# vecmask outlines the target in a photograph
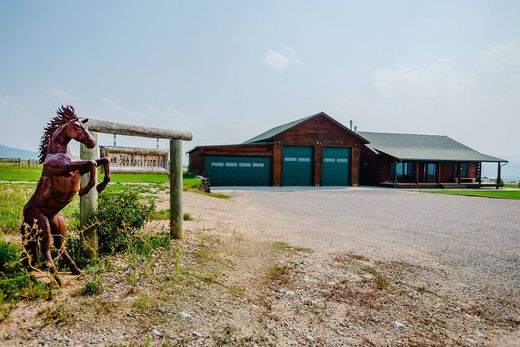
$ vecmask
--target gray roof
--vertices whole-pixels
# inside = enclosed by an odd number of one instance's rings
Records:
[[[353,136],[359,139],[361,142],[366,143],[367,141],[361,136],[357,133],[352,131],[336,120],[324,112],[320,112],[320,113],[309,116],[275,127],[260,134],[242,143],[245,144],[249,144],[261,141],[269,140],[285,131],[309,120],[315,117],[321,116],[327,118]]]
[[[365,145],[377,153],[380,152],[401,160],[462,161],[489,162],[507,162],[507,160],[502,159],[484,154],[470,148],[446,136],[434,135],[402,134],[387,133],[367,132],[359,132],[357,133],[366,139],[371,142]]]
[[[316,115],[314,115],[306,117],[275,127],[260,134],[244,142],[244,144],[248,144],[264,140],[269,139],[297,125],[302,123],[307,120],[315,116]]]

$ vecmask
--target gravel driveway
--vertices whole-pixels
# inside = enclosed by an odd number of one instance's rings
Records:
[[[247,233],[251,237],[282,240],[294,245],[313,248],[318,254],[341,252],[352,252],[386,260],[406,261],[440,271],[447,279],[446,286],[461,289],[468,289],[499,301],[505,299],[518,302],[520,295],[520,201],[431,194],[391,189],[363,188],[329,189],[287,188],[265,188],[261,189],[218,189],[233,195],[233,200],[208,202],[213,206],[205,205],[203,209],[187,197],[187,211],[194,210]]]

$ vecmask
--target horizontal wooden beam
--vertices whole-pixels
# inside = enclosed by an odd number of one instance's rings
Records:
[[[166,149],[143,148],[132,147],[104,146],[100,146],[101,149],[113,154],[115,153],[139,155],[146,155],[167,156],[169,151]]]
[[[171,139],[175,139],[187,141],[192,141],[192,134],[189,132],[167,129],[157,128],[111,122],[89,118],[87,125],[90,130],[100,133],[113,134],[119,135],[134,136],[153,138]]]

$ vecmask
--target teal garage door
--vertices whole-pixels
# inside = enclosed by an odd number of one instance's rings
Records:
[[[228,156],[206,156],[204,159],[204,176],[210,179],[212,186],[270,186],[270,157],[250,157]]]
[[[313,166],[313,147],[289,146],[283,146],[282,181],[282,185],[287,186],[310,186],[313,182],[312,178]]]
[[[322,186],[345,186],[350,185],[351,152],[351,148],[329,147],[323,147],[322,174]]]

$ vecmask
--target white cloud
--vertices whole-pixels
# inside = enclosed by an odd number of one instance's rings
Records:
[[[479,59],[480,65],[486,70],[492,71],[503,70],[509,70],[520,71],[520,47],[512,43],[501,43],[503,44],[492,45],[488,45],[480,52]]]
[[[304,65],[302,61],[299,58],[297,52],[289,47],[284,47],[284,48],[288,53],[290,61],[301,66],[303,66]]]
[[[43,95],[47,97],[51,98],[57,101],[62,104],[70,104],[74,106],[75,105],[79,104],[79,99],[76,97],[58,88],[52,88],[50,89],[44,89],[43,91]]]
[[[463,68],[458,68],[448,59],[439,59],[423,66],[413,66],[406,60],[400,61],[396,66],[381,68],[373,70],[371,88],[364,92],[346,93],[331,103],[331,108],[337,114],[344,115],[343,122],[353,118],[361,131],[379,131],[440,134],[450,136],[476,149],[492,155],[507,155],[507,148],[518,148],[520,144],[516,131],[520,125],[518,114],[520,102],[516,92],[520,86],[520,74],[512,72],[519,71],[518,47],[510,44],[484,47],[474,61],[467,61]]]
[[[299,58],[296,51],[288,47],[285,47],[284,50],[288,52],[285,55],[279,52],[272,49],[268,49],[263,56],[264,64],[270,67],[278,72],[282,72],[291,64],[296,64],[302,66],[303,62]]]
[[[413,67],[400,65],[396,68],[386,68],[374,70],[372,83],[373,81],[374,90],[384,96],[388,96],[394,98],[404,98],[417,97],[433,99],[438,98],[442,98],[450,95],[459,97],[469,91],[474,84],[474,78],[470,75],[459,72],[454,69],[449,59],[440,59],[424,67]]]

